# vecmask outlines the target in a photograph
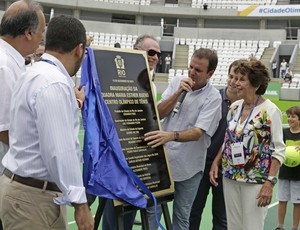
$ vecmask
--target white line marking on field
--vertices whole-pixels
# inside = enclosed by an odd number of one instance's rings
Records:
[[[269,205],[268,208],[268,209],[273,208],[273,207],[278,205],[280,203],[278,201],[274,203]]]

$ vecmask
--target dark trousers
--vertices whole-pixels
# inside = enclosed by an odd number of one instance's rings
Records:
[[[117,230],[116,216],[114,207],[113,200],[109,199],[107,199],[106,203],[102,217],[102,229],[107,230]],[[134,227],[133,226],[136,214],[136,211],[135,211],[128,213],[124,214],[123,219],[124,217],[124,230],[130,230]],[[97,197],[97,196],[86,194],[87,196],[87,201],[89,206],[91,206],[95,201]],[[0,230],[2,230],[1,227]]]
[[[102,229],[107,230],[115,230],[117,229],[116,216],[114,208],[113,201],[111,200],[107,200],[104,211],[103,216],[102,225]],[[136,214],[136,211],[135,211],[128,213],[124,214],[123,218],[124,224],[124,230],[131,230],[133,227],[134,222]]]
[[[209,179],[209,173],[211,165],[206,164],[204,174],[199,186],[196,198],[195,199],[192,208],[189,221],[190,221],[189,230],[199,230],[200,226],[202,213],[204,209],[209,191],[212,187],[212,204],[213,226],[213,230],[227,230],[227,224],[225,206],[223,192],[222,173],[219,169],[218,180],[219,185],[216,187],[212,186]]]
[[[3,230],[2,223],[1,219],[0,222],[0,230]]]
[[[272,69],[273,74],[273,78],[277,78],[276,74],[277,70],[278,69]]]

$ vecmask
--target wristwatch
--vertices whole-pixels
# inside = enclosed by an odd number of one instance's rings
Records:
[[[174,141],[178,141],[179,139],[179,133],[175,131],[174,134]]]
[[[277,179],[276,176],[268,176],[266,180],[268,181],[273,185],[275,185],[277,183]]]

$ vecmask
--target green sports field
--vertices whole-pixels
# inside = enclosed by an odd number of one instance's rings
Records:
[[[272,230],[276,228],[277,222],[277,203],[278,205],[276,198],[277,186],[275,186],[273,196],[272,202],[269,208],[268,214],[265,221],[265,226],[264,230]],[[209,194],[205,208],[202,216],[202,220],[200,228],[202,230],[208,230],[212,229],[212,225],[211,202],[212,197],[211,194]],[[286,217],[285,221],[285,225],[286,229],[291,229],[292,225],[292,205],[289,203],[288,205]],[[74,215],[74,209],[69,207],[68,210],[69,229],[72,230],[76,230],[77,228],[76,224],[75,223],[73,215]],[[93,215],[95,215],[98,203],[97,200],[94,205],[92,207],[92,211]],[[134,225],[133,230],[140,230],[141,226],[137,225]],[[169,203],[169,209],[171,215],[172,213],[172,202]],[[140,221],[140,216],[138,212],[136,219]],[[106,230],[101,228],[101,222],[100,225],[99,229]],[[162,220],[162,224],[164,225],[164,221]]]
[[[264,230],[271,230],[276,228],[277,222],[277,203],[276,196],[277,186],[275,186],[274,191],[272,202],[269,207],[269,211],[265,222],[265,226]],[[275,103],[282,112],[283,118],[283,123],[286,127],[287,123],[287,119],[285,111],[290,107],[295,105],[299,105],[300,103],[299,101],[279,101],[278,97],[270,96],[264,96],[270,99],[274,103]],[[212,229],[211,200],[211,193],[207,200],[207,204],[202,217],[202,220],[200,230],[208,230]],[[69,207],[68,210],[69,229],[72,230],[78,229],[74,221],[74,212],[73,208]],[[286,217],[286,223],[285,225],[286,229],[291,229],[292,225],[292,206],[290,203],[288,206],[288,211]],[[92,211],[93,215],[95,215],[97,207],[98,202],[94,202],[96,203],[92,207]],[[80,130],[79,137],[82,147],[83,139],[83,130]],[[142,226],[135,225],[133,230],[140,230]],[[170,202],[169,207],[170,215],[172,212],[172,202]],[[157,94],[157,100],[161,99],[161,94]],[[137,219],[141,219],[139,215],[137,215]],[[101,227],[98,229],[102,229]]]
[[[270,99],[273,103],[277,105],[278,108],[282,111],[283,119],[283,124],[287,124],[287,118],[286,113],[285,111],[289,108],[293,106],[300,105],[300,101],[285,101],[279,100],[278,96],[272,96],[264,95],[263,97]],[[161,98],[161,94],[158,94],[157,96],[157,100],[159,100]]]
[[[271,98],[270,100],[277,105],[280,110],[282,111],[283,119],[283,124],[287,124],[287,120],[286,111],[287,109],[293,106],[298,106],[300,105],[300,101],[282,101],[274,99]]]

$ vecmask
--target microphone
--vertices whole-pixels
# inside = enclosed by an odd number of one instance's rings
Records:
[[[178,113],[183,101],[184,100],[187,93],[187,91],[182,91],[178,99],[178,101],[177,101],[173,110],[173,116]]]

